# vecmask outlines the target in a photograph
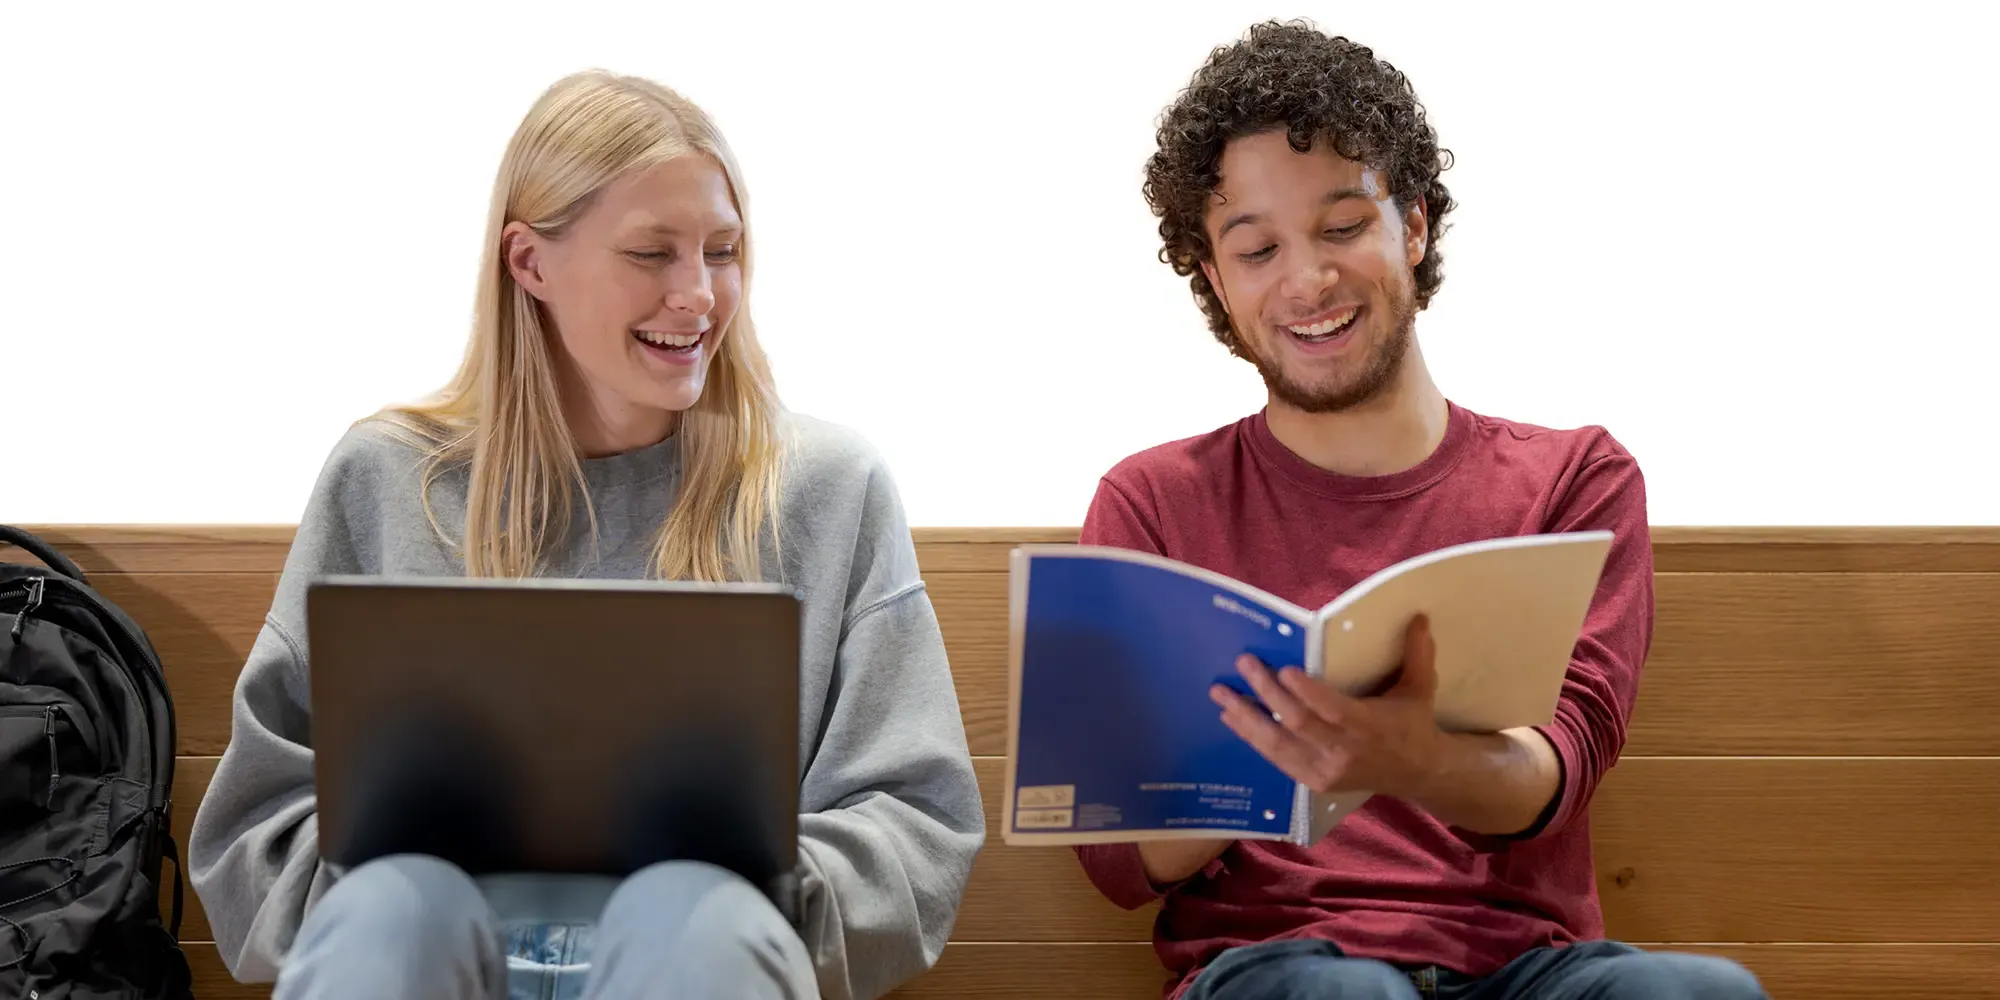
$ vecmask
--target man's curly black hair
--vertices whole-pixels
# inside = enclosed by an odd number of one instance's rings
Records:
[[[1327,140],[1340,155],[1383,171],[1396,204],[1404,209],[1421,202],[1427,209],[1428,233],[1424,257],[1414,270],[1414,306],[1424,309],[1443,281],[1437,242],[1454,203],[1440,176],[1451,164],[1404,74],[1355,41],[1324,35],[1305,21],[1269,21],[1253,26],[1241,40],[1215,50],[1159,122],[1156,151],[1148,160],[1143,193],[1160,221],[1161,259],[1187,278],[1216,338],[1236,354],[1240,348],[1221,301],[1199,266],[1213,255],[1203,223],[1225,145],[1234,139],[1283,127],[1293,148],[1305,153],[1316,140]]]

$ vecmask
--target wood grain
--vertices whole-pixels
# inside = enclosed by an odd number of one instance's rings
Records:
[[[172,797],[173,811],[171,827],[183,866],[187,863],[191,840],[191,827],[200,802],[212,779],[219,758],[211,756],[183,756],[176,759]],[[183,940],[211,940],[212,930],[199,898],[183,870],[183,917],[180,935]],[[171,880],[163,877],[159,900],[161,917],[166,920],[171,915],[172,889]]]
[[[1782,574],[1659,574],[1656,636],[1626,748],[1627,755],[1748,755],[2000,754],[2000,673],[1986,668],[2000,635],[2000,574]],[[180,721],[181,753],[217,754],[227,742],[234,682],[270,602],[276,578],[259,574],[148,574],[97,576],[99,586],[147,627],[167,667]],[[979,755],[1005,752],[1006,577],[1002,574],[935,572],[926,575],[956,679],[969,741]]]
[[[1766,526],[1652,526],[1651,531],[1657,572],[2000,572],[2000,525],[1973,526],[1846,526],[1824,527]],[[58,545],[88,572],[279,572],[295,529],[293,525],[22,525]],[[1025,542],[1072,543],[1078,538],[1075,526],[1035,527],[916,527],[913,536],[925,571],[970,572],[1005,571],[1008,550]],[[0,545],[0,561],[22,561],[20,553]]]
[[[1631,756],[1709,754],[1951,755],[2000,753],[2000,672],[1987,668],[2000,646],[2000,574],[1742,574],[1659,574],[1656,578],[1656,631],[1625,753]],[[1005,754],[1007,577],[996,573],[936,573],[926,575],[952,663],[969,741],[977,755]]]
[[[230,739],[231,711],[235,682],[272,602],[278,577],[264,573],[172,573],[94,574],[92,586],[127,612],[145,629],[161,660],[175,707],[178,749],[181,754],[219,754]]]
[[[1739,962],[1758,976],[1773,1000],[1872,1000],[1921,996],[2000,997],[2000,945],[1907,944],[1863,946],[1821,944],[1658,946],[1720,956]],[[949,944],[935,968],[891,995],[902,1000],[1160,1000],[1168,976],[1147,945],[1078,943]],[[195,977],[195,1000],[268,1000],[269,986],[236,984],[212,945],[192,942],[186,946]]]
[[[1992,669],[2000,642],[2000,573],[1927,574],[1665,573],[1656,575],[1656,632],[1628,736],[1627,755],[1991,755],[2000,753],[2000,672]]]
[[[1613,771],[1593,805],[1591,818],[1600,896],[1612,937],[1652,941],[1982,942],[2000,939],[1999,857],[1990,846],[2000,842],[2000,759],[1680,759],[1630,759]],[[991,833],[972,874],[952,939],[964,942],[1149,941],[1155,906],[1124,912],[1098,895],[1067,848],[1009,848],[997,835],[1004,775],[1001,758],[974,760]],[[213,758],[184,758],[177,769],[175,830],[185,846],[192,808],[213,770]],[[209,932],[196,902],[189,902],[183,936],[202,937]]]
[[[1607,778],[1591,810],[1593,846],[1607,925],[1612,936],[1653,941],[1988,942],[2000,940],[2000,851],[2000,758],[1924,759],[1684,758],[1625,760]]]
[[[1658,574],[1656,634],[1625,751],[1629,755],[1949,755],[2000,754],[2000,672],[1987,669],[2000,636],[2000,573]],[[228,740],[234,683],[271,601],[277,577],[265,573],[101,573],[93,578],[105,594],[135,615],[160,652],[176,702],[182,754],[218,754]],[[1006,575],[939,571],[926,575],[957,683],[968,738],[975,754],[996,755],[1005,752]]]

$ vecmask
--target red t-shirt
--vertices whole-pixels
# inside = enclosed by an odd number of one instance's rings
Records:
[[[1492,838],[1446,826],[1404,801],[1377,795],[1313,847],[1240,840],[1197,876],[1175,886],[1152,885],[1132,844],[1080,847],[1076,853],[1100,893],[1129,909],[1165,895],[1154,944],[1164,966],[1181,977],[1167,992],[1174,997],[1224,948],[1293,936],[1331,939],[1349,955],[1484,975],[1531,948],[1603,937],[1585,810],[1592,793],[1621,750],[1653,624],[1652,560],[1642,475],[1634,459],[1603,429],[1553,430],[1475,414],[1453,404],[1441,445],[1417,467],[1387,476],[1336,475],[1307,463],[1273,437],[1261,412],[1214,432],[1148,449],[1121,462],[1103,478],[1082,529],[1081,542],[1145,550],[1227,574],[1305,607],[1319,607],[1377,570],[1414,555],[1461,542],[1541,532],[1608,528],[1615,534],[1606,568],[1574,653],[1553,724],[1543,728],[1563,767],[1560,797],[1537,827],[1516,838]]]

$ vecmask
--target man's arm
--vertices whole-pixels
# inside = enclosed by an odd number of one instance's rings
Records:
[[[1552,744],[1535,729],[1517,729],[1495,734],[1444,734],[1432,765],[1404,796],[1445,824],[1491,836],[1515,836],[1534,828],[1544,817],[1561,789],[1562,765]]]
[[[1231,840],[1194,839],[1141,842],[1137,846],[1143,869],[1148,879],[1156,885],[1171,885],[1191,878],[1202,871],[1232,844]]]

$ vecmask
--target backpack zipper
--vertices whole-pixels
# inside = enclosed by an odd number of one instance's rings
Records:
[[[130,653],[142,678],[135,678],[132,671],[113,671],[128,685],[139,706],[146,704],[146,696],[140,685],[150,685],[172,712],[172,693],[166,686],[163,667],[153,653],[124,622],[115,606],[100,608],[85,595],[89,590],[60,576],[57,583],[69,585],[74,596],[67,601],[92,615],[117,639],[122,639],[127,648],[113,651],[121,656]],[[168,800],[177,736],[170,713],[166,737],[170,751],[159,772],[152,774],[153,788],[149,794],[149,809],[162,809]],[[44,602],[46,576],[28,577],[25,587],[15,586],[0,592],[1,601],[25,592],[28,601],[12,629],[17,637],[27,610],[37,608]],[[157,736],[150,712],[140,711],[140,719],[148,748],[154,747]],[[60,599],[65,592],[59,585],[57,595]]]
[[[54,705],[44,709],[45,733],[50,755],[50,772],[48,786],[48,799],[52,808],[55,801],[59,774],[59,757],[54,724],[56,711]]]
[[[45,578],[41,576],[27,577],[27,597],[23,608],[17,613],[15,621],[10,630],[10,636],[15,639],[20,639],[28,616],[39,608],[45,594]]]

